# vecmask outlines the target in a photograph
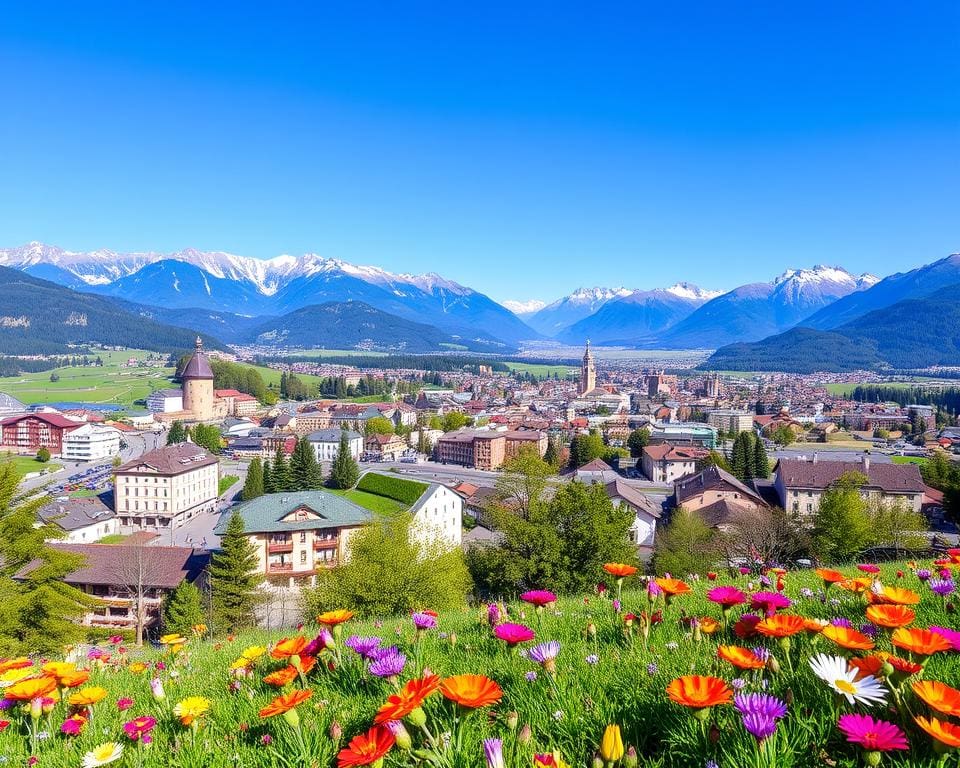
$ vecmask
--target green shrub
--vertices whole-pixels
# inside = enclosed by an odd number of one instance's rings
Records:
[[[423,494],[427,489],[429,485],[420,482],[369,472],[362,477],[357,485],[357,490],[365,491],[373,494],[387,497],[407,505],[413,505]]]

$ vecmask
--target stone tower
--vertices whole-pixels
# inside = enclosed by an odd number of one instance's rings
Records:
[[[203,350],[202,339],[198,336],[196,340],[195,351],[183,370],[181,376],[184,410],[192,413],[194,419],[198,421],[206,421],[215,418],[213,374],[207,354]]]
[[[581,366],[580,385],[580,395],[584,395],[596,388],[596,371],[595,362],[591,351],[589,339],[586,344],[586,347]]]

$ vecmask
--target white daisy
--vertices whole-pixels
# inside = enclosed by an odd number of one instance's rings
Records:
[[[885,703],[887,690],[875,677],[869,675],[857,680],[857,670],[850,668],[845,658],[820,653],[808,661],[814,673],[823,680],[837,693],[845,697],[849,703],[859,702],[869,706],[876,703]]]
[[[82,768],[98,768],[113,762],[121,758],[123,754],[123,745],[115,742],[107,742],[86,753],[83,758],[82,763]]]

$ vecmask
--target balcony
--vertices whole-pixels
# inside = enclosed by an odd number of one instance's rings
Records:
[[[339,542],[338,538],[326,539],[315,538],[313,544],[315,550],[319,550],[334,549],[338,548]]]
[[[268,553],[272,554],[281,553],[292,553],[294,544],[293,546],[293,541],[277,542],[272,541],[268,543]]]
[[[267,567],[267,572],[271,574],[276,573],[284,574],[293,572],[293,563],[269,563]]]

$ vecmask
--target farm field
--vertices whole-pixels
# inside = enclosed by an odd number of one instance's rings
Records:
[[[560,365],[514,362],[507,362],[506,365],[513,371],[521,373],[527,373],[541,377],[552,377],[555,375],[561,378],[570,376],[579,375],[579,370],[571,366],[565,365]]]
[[[811,768],[824,765],[847,768],[866,764],[857,735],[882,732],[885,739],[866,740],[886,765],[903,768],[942,765],[937,739],[953,739],[960,692],[960,638],[940,588],[932,562],[884,564],[876,575],[847,566],[840,572],[720,573],[714,581],[657,579],[655,595],[636,577],[627,575],[619,605],[617,578],[599,571],[610,589],[551,602],[550,593],[529,593],[529,601],[410,616],[362,619],[334,609],[285,632],[251,631],[225,637],[188,636],[153,651],[104,643],[75,662],[91,675],[64,692],[74,705],[53,699],[48,713],[31,721],[28,707],[13,705],[3,715],[10,722],[0,733],[0,752],[14,765],[25,765],[32,754],[44,768],[77,768],[93,750],[118,755],[117,765],[145,768],[279,768],[283,766],[401,766],[426,764],[451,768],[590,765],[598,750],[606,766],[676,768]],[[16,684],[17,676],[46,676],[19,661],[5,675],[7,697],[43,683]],[[373,725],[379,721],[402,720],[404,728]],[[62,726],[71,712],[84,720]]]
[[[350,356],[355,357],[381,357],[386,356],[386,352],[352,350],[320,349],[307,349],[305,350],[295,350],[285,353],[294,356],[298,356],[311,357],[320,359],[328,357]]]

